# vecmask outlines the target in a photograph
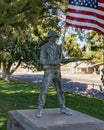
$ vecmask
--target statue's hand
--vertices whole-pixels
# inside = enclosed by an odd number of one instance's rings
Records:
[[[61,59],[54,61],[54,64],[60,64],[61,63]]]
[[[93,58],[91,57],[89,58],[87,59],[89,60],[93,60]]]

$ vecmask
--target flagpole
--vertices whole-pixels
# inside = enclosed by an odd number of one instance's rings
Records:
[[[61,46],[63,44],[65,40],[66,30],[67,30],[67,26],[65,24],[64,30],[62,34],[62,39]]]
[[[104,38],[102,36],[103,48],[103,69],[104,67]]]
[[[64,30],[62,36],[63,34],[63,36],[62,40],[61,45],[64,43],[66,32],[67,28],[66,21],[66,17],[65,20],[65,25]],[[67,10],[65,15],[67,16]],[[67,9],[68,7],[68,2],[67,4]]]
[[[104,36],[102,37],[103,47],[103,68],[101,69],[102,73],[101,78],[103,86],[104,88]]]

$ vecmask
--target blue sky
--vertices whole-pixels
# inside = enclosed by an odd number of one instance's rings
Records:
[[[76,34],[77,34],[77,31],[76,33],[72,27],[69,27],[66,31],[65,37],[66,36],[71,33]],[[82,48],[86,43],[85,38],[82,42],[77,36],[77,42],[80,46]],[[60,35],[58,43],[59,45],[62,44],[63,34],[61,34],[61,37]],[[89,30],[85,30],[85,34],[89,32]],[[83,34],[82,33],[82,35],[83,35]]]

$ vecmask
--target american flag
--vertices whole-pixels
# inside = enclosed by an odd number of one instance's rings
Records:
[[[67,10],[66,21],[66,25],[68,26],[77,27],[75,28],[89,29],[94,30],[103,34],[104,36],[104,0],[69,0],[68,8]]]

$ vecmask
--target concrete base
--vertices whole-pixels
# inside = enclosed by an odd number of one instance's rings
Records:
[[[72,116],[64,115],[65,114],[60,114],[60,109],[58,108],[54,108],[52,109],[43,109],[43,116],[42,118],[38,118],[35,116],[37,113],[37,109],[27,110],[17,110],[9,111],[8,115],[8,119],[7,130],[104,130],[104,121],[102,121],[98,119],[92,117],[81,113],[70,109],[68,110],[72,112]]]

